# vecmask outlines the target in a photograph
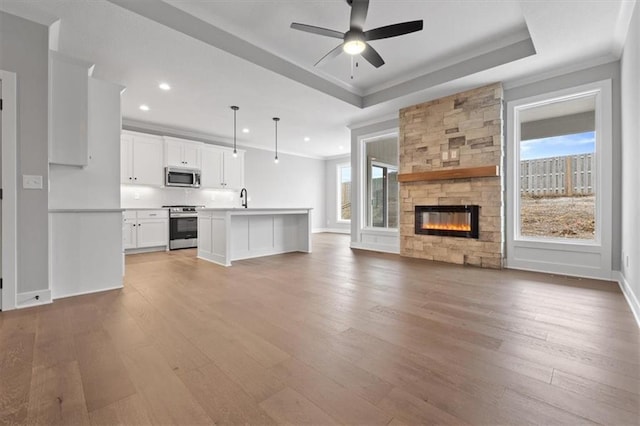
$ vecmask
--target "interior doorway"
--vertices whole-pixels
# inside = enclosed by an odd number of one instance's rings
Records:
[[[0,197],[0,276],[2,280],[2,287],[0,291],[0,309],[4,311],[14,309],[16,305],[17,261],[17,216],[16,212],[17,204],[16,166],[17,162],[17,108],[16,73],[0,70],[0,99],[2,99],[2,107],[0,113],[0,188],[2,188],[2,197]]]

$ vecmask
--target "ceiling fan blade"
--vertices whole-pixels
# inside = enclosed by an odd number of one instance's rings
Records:
[[[350,18],[350,29],[355,29],[362,30],[364,26],[366,20],[368,9],[369,4],[369,0],[351,0],[351,9],[352,7]]]
[[[365,59],[375,67],[378,68],[386,63],[379,54],[372,46],[367,43],[365,50],[361,54]]]
[[[336,57],[343,51],[342,46],[343,48],[343,43],[341,43],[335,48],[330,51],[314,64],[314,66],[318,66],[323,64]]]
[[[292,23],[290,27],[294,29],[306,32],[335,38],[342,39],[344,38],[344,33],[338,31],[320,27],[297,23]]]
[[[417,20],[415,21],[411,21],[380,27],[364,32],[365,40],[369,41],[394,37],[403,35],[423,30],[423,20]]]

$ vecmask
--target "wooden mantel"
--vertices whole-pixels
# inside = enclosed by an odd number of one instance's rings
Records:
[[[496,177],[500,176],[499,166],[495,165],[490,166],[452,169],[435,171],[412,173],[398,174],[398,181],[404,183],[411,182],[443,180],[485,177]]]

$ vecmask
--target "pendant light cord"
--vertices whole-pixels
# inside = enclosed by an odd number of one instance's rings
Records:
[[[233,137],[234,143],[234,147],[233,152],[234,156],[237,155],[236,142],[236,130],[237,132],[236,115],[238,109],[239,111],[239,107],[237,106],[231,106],[231,108],[234,112],[234,134],[233,132],[234,138]]]
[[[274,117],[273,119],[275,123],[275,157],[274,161],[277,163],[279,159],[278,158],[278,121],[281,119],[277,117]]]

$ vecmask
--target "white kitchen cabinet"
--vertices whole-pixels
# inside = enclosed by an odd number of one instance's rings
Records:
[[[87,166],[89,158],[88,147],[88,123],[89,119],[88,110],[88,86],[90,70],[93,64],[70,57],[55,51],[49,51],[49,134],[48,143],[49,163],[61,165],[80,166]]]
[[[121,137],[121,183],[126,184],[134,184],[160,186],[164,185],[163,162],[163,149],[162,138],[150,135],[142,135],[125,133]]]
[[[132,249],[137,247],[137,240],[136,236],[137,222],[136,211],[125,211],[123,214],[123,249]]]
[[[165,250],[168,245],[168,238],[169,226],[168,211],[163,209],[156,210],[128,210],[123,213],[123,247],[125,250],[138,249],[146,249],[154,247],[159,247]]]
[[[201,185],[203,188],[222,189],[231,189],[238,190],[242,188],[244,184],[244,151],[238,150],[235,158],[231,149],[209,145],[205,145],[202,149],[202,167]]]
[[[165,155],[165,162],[166,166],[192,168],[201,168],[201,149],[202,143],[179,139],[176,138],[164,137]]]

